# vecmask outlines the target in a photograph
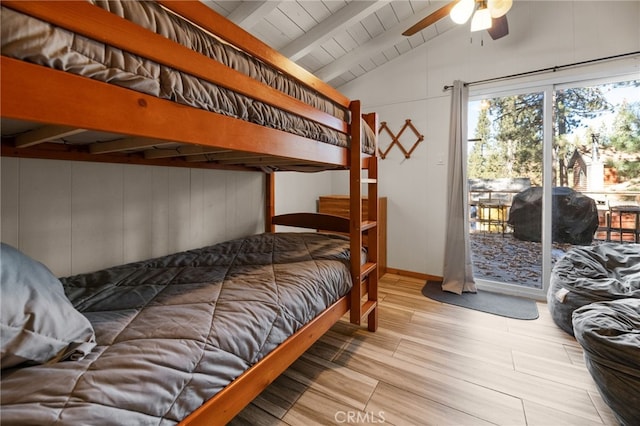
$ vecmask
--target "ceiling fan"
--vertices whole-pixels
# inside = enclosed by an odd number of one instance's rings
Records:
[[[411,36],[449,15],[454,22],[458,24],[465,24],[471,17],[471,31],[487,30],[494,41],[505,36],[509,33],[506,14],[512,6],[513,0],[454,0],[424,18],[403,33],[406,36]]]

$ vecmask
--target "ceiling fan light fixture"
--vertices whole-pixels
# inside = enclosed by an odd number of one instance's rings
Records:
[[[498,18],[504,15],[509,11],[513,4],[513,0],[488,0],[488,8],[490,12],[492,18]]]
[[[467,22],[473,13],[475,8],[475,0],[461,0],[451,9],[450,16],[454,23],[459,24],[463,24]]]
[[[489,10],[483,2],[482,2],[479,9],[474,13],[471,23],[471,32],[489,29],[492,25],[492,19]]]

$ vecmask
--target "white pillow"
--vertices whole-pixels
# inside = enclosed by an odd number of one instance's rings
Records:
[[[2,369],[13,367],[23,363],[38,364],[60,361],[66,359],[80,359],[90,352],[95,345],[95,337],[93,327],[86,317],[76,310],[66,296],[61,283],[45,265],[30,258],[14,248],[2,243],[0,249],[0,364]]]

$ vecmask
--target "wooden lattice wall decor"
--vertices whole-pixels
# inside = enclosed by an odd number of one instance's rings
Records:
[[[411,155],[420,142],[424,140],[424,136],[418,132],[418,131],[412,123],[410,119],[406,119],[405,123],[397,135],[394,134],[388,127],[386,122],[381,122],[379,130],[379,135],[383,130],[391,137],[392,141],[390,145],[383,151],[378,146],[379,157],[384,160],[385,158],[394,145],[397,145],[399,149],[403,152],[405,158],[409,159]],[[411,147],[408,151],[399,140],[402,135],[407,128],[413,132],[417,138],[416,142]]]

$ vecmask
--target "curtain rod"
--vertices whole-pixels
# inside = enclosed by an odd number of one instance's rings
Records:
[[[484,83],[505,80],[513,78],[549,72],[555,72],[564,69],[600,62],[632,56],[640,54],[640,51],[633,52],[605,57],[567,64],[519,73],[498,77],[491,78],[465,83],[464,86],[469,86]],[[453,85],[444,85],[443,91],[449,90],[453,88]]]

